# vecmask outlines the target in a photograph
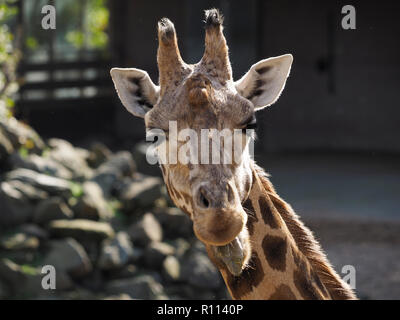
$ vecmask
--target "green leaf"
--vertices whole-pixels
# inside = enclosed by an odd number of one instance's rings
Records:
[[[26,45],[29,49],[33,50],[37,48],[38,46],[38,40],[37,42],[36,38],[32,37],[27,37],[26,40]]]
[[[75,31],[69,31],[66,35],[66,40],[78,49],[82,47],[84,42],[84,36],[82,32],[77,30],[73,30]]]
[[[72,196],[76,198],[80,198],[83,194],[83,188],[81,184],[74,182],[70,182],[70,188]]]
[[[21,271],[26,274],[29,275],[36,275],[38,274],[38,270],[34,267],[30,265],[24,264],[25,265],[21,265]]]
[[[15,103],[14,100],[8,97],[5,98],[6,105],[9,109],[10,108],[14,107]]]
[[[28,157],[29,153],[28,149],[25,147],[21,146],[18,151],[20,156],[24,159],[26,159]]]

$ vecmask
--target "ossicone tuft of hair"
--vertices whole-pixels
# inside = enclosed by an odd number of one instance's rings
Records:
[[[214,9],[205,10],[205,21],[206,29],[212,27],[217,27],[222,25],[223,23],[223,16],[219,11],[218,9],[212,8]]]
[[[174,24],[167,18],[162,18],[158,23],[158,30],[161,37],[161,39],[163,42],[167,42],[172,40],[174,39],[175,31]]]

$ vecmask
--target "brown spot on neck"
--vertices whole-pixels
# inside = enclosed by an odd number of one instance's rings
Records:
[[[292,253],[296,267],[294,271],[293,276],[294,283],[299,292],[304,299],[311,300],[319,300],[323,299],[330,298],[330,296],[325,287],[320,280],[318,276],[314,270],[312,270],[311,266],[306,258],[302,253],[297,250],[293,249]]]
[[[274,293],[269,297],[269,300],[296,300],[296,297],[290,288],[290,287],[284,284],[280,284],[282,285],[278,286]]]
[[[286,261],[287,243],[286,238],[276,237],[277,236],[266,235],[262,241],[262,247],[264,251],[264,256],[271,268],[281,271],[285,271],[286,267]]]
[[[253,252],[252,257],[249,262],[248,267],[244,270],[240,276],[236,277],[230,274],[224,265],[222,268],[225,269],[226,276],[226,282],[228,286],[232,296],[235,299],[241,299],[245,295],[249,293],[255,289],[262,281],[265,275],[259,258],[257,252]]]
[[[330,298],[334,299],[343,300],[356,299],[356,297],[352,290],[342,281],[340,277],[333,269],[313,235],[308,228],[304,225],[288,203],[281,199],[277,193],[268,178],[268,174],[261,168],[254,163],[254,173],[258,178],[261,183],[264,190],[268,195],[274,206],[283,220],[294,240],[299,250],[309,262],[313,270],[319,278],[322,284],[326,289]]]
[[[264,222],[272,228],[275,229],[279,228],[281,224],[280,223],[279,219],[275,215],[275,214],[271,209],[272,203],[270,204],[267,200],[267,196],[263,194],[264,195],[261,195],[258,201],[262,218],[263,218]]]
[[[303,268],[299,268],[294,271],[293,277],[294,279],[294,283],[297,289],[301,295],[305,300],[324,300],[325,298],[322,294],[318,288],[316,282],[315,284],[315,279],[311,276],[310,272],[305,272],[307,271]]]
[[[250,236],[253,235],[254,231],[254,223],[257,223],[258,221],[252,202],[250,198],[249,198],[244,202],[243,207],[248,215],[247,224],[248,225],[246,225],[249,232]]]

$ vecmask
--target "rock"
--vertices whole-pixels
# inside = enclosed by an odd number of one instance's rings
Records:
[[[143,259],[145,248],[135,247],[134,252],[132,258],[132,262],[135,263],[141,263]]]
[[[96,172],[92,180],[92,181],[98,184],[101,188],[104,194],[107,198],[111,196],[113,189],[114,185],[119,181],[117,180],[121,178],[118,173],[111,170],[109,171]]]
[[[218,298],[214,291],[201,288],[189,285],[180,285],[179,288],[179,295],[181,295],[184,299],[195,300],[217,300]]]
[[[19,265],[15,263],[8,259],[0,259],[0,280],[6,284],[10,290],[12,295],[17,296],[24,295],[24,298],[31,295],[36,296],[43,292],[41,284],[42,277],[38,268],[26,265]]]
[[[175,256],[178,258],[180,258],[184,256],[186,252],[190,249],[191,246],[189,242],[186,240],[182,238],[178,238],[176,239],[171,241],[170,243],[175,249]]]
[[[3,134],[2,130],[0,130],[0,163],[3,164],[14,151],[14,148],[12,144],[8,138]]]
[[[127,294],[133,299],[155,299],[163,295],[164,295],[164,290],[162,285],[156,281],[151,276],[147,275],[142,275],[129,279],[117,280],[113,280],[109,282],[106,286],[106,291],[110,294],[120,294],[122,293]]]
[[[112,153],[107,147],[107,146],[102,143],[98,142],[96,142],[91,146],[89,155],[88,162],[91,167],[96,168],[98,167],[108,159],[111,157]]]
[[[27,223],[29,224],[24,224],[19,226],[18,229],[18,231],[22,232],[28,235],[33,236],[41,240],[47,240],[49,235],[48,236],[48,232],[43,229],[35,224],[33,224]]]
[[[145,249],[144,256],[144,260],[146,265],[150,268],[157,269],[161,268],[163,262],[166,257],[175,253],[175,251],[174,247],[166,243],[158,242],[153,242]]]
[[[1,281],[0,282],[0,300],[3,300],[10,299],[10,294],[9,290],[10,291],[7,285]]]
[[[51,235],[58,237],[71,237],[75,239],[84,241],[87,240],[101,241],[105,239],[114,237],[114,232],[112,228],[108,223],[92,221],[93,220],[78,219],[73,220],[59,220],[53,221],[48,225],[48,229]]]
[[[162,240],[162,231],[161,227],[159,223],[151,213],[146,213],[137,223],[133,225],[129,228],[128,233],[132,240],[134,244],[138,244],[140,246],[145,246],[153,241],[158,242]]]
[[[101,242],[102,241],[95,238],[88,238],[84,239],[78,239],[78,240],[84,247],[93,265],[96,265],[100,252],[101,247],[100,246]]]
[[[136,179],[131,181],[132,182],[128,184],[120,191],[119,196],[124,208],[129,211],[136,207],[145,208],[152,207],[156,199],[163,196],[162,189],[162,183],[161,179],[157,177],[153,177],[138,175]]]
[[[171,255],[165,258],[162,264],[162,274],[167,281],[177,281],[181,278],[180,264],[177,258]]]
[[[39,203],[36,208],[34,213],[33,220],[36,224],[43,225],[47,224],[51,221],[55,220],[72,219],[74,214],[73,212],[67,205],[62,198],[58,197],[52,197]]]
[[[120,269],[117,269],[109,270],[108,274],[107,274],[110,279],[118,279],[131,278],[138,275],[139,269],[133,264],[129,264],[124,266]]]
[[[22,232],[15,232],[1,237],[0,240],[0,248],[6,250],[34,250],[38,249],[40,243],[38,238],[34,236],[28,235]]]
[[[75,151],[81,158],[85,160],[86,164],[88,162],[90,155],[90,151],[89,151],[86,149],[78,147],[74,147]]]
[[[204,289],[209,289],[214,290],[219,288],[222,283],[222,280],[219,272],[209,259],[207,255],[198,251],[193,251],[184,261],[186,262],[182,265],[181,280],[182,280],[196,287]]]
[[[43,265],[50,265],[54,266],[57,272],[65,272],[69,274],[74,277],[81,277],[88,274],[92,271],[92,265],[90,261],[84,248],[75,240],[71,238],[59,240],[53,240],[49,242],[49,247],[47,255],[44,258],[42,262]]]
[[[135,146],[132,153],[133,153],[133,158],[137,166],[137,168],[140,168],[140,172],[146,175],[155,176],[161,177],[161,171],[158,164],[154,164],[154,165],[149,164],[146,158],[146,154],[148,146],[148,144],[144,143],[139,143],[135,145]]]
[[[65,300],[96,300],[99,298],[98,297],[95,293],[91,291],[81,287],[77,287],[75,290],[69,291],[66,292],[62,294],[61,298],[55,298],[58,300],[62,299]]]
[[[124,232],[119,232],[114,239],[108,239],[103,241],[101,252],[98,264],[99,268],[104,270],[108,270],[122,267],[129,262],[133,255],[133,248],[128,235]]]
[[[79,199],[74,209],[76,213],[76,217],[80,219],[99,220],[107,220],[112,219],[113,213],[104,198],[102,190],[97,183],[91,181],[87,181],[82,184],[83,191],[83,195]]]
[[[102,165],[102,169],[111,169],[118,172],[122,176],[132,176],[136,171],[136,165],[133,159],[131,154],[127,151],[120,151],[110,156],[110,158]]]
[[[84,178],[87,179],[91,177],[93,173],[87,164],[86,160],[89,156],[88,152],[82,149],[76,148],[71,144],[67,141],[60,139],[53,139],[48,140],[49,147],[53,148],[49,151],[48,156],[49,158],[59,163],[69,170],[73,176],[74,179],[80,179]]]
[[[67,272],[60,270],[56,270],[56,288],[58,291],[61,290],[70,290],[75,288],[75,285],[71,277]]]
[[[0,252],[0,258],[5,258],[9,259],[15,263],[21,265],[27,265],[36,264],[37,261],[40,260],[40,250],[30,249],[13,250],[9,250],[1,249]]]
[[[127,294],[122,293],[122,294],[113,295],[105,297],[104,300],[132,300],[132,298]]]
[[[24,273],[22,271],[20,266],[9,259],[3,258],[1,259],[0,260],[0,279],[5,283],[12,286],[16,284],[23,284],[24,277]],[[38,275],[38,273],[35,269],[35,273],[37,273]]]
[[[179,237],[187,238],[193,236],[193,226],[192,222],[189,217],[178,208],[159,208],[161,209],[154,210],[154,214],[157,219],[161,224],[166,237],[173,239]]]
[[[19,147],[23,146],[32,152],[37,154],[41,154],[45,147],[45,144],[41,138],[36,131],[29,126],[21,122],[14,118],[3,120],[0,121],[0,127],[3,133],[13,145],[14,149],[18,149]]]
[[[69,181],[59,178],[53,177],[43,174],[38,173],[34,171],[27,169],[16,169],[6,174],[6,179],[13,181],[19,181],[30,185],[45,191],[50,194],[59,195],[63,195],[68,198],[71,194],[71,184]]]
[[[25,199],[35,202],[46,199],[49,197],[48,193],[29,184],[27,184],[17,180],[13,180],[15,181],[11,181],[5,182],[8,184],[14,189],[19,191]]]
[[[93,272],[86,276],[79,282],[81,286],[93,292],[98,292],[102,290],[103,290],[104,283],[103,272],[97,268],[94,268]]]
[[[0,183],[0,227],[10,227],[18,225],[29,221],[33,214],[33,205],[24,193],[15,188],[15,186],[9,182],[4,181]]]
[[[121,151],[113,155],[96,170],[92,180],[99,184],[103,191],[106,196],[108,196],[112,193],[114,186],[117,182],[117,181],[125,176],[130,176],[136,171],[136,166],[130,153],[125,151]]]
[[[18,168],[22,168],[32,170],[44,174],[69,180],[73,178],[72,173],[62,165],[50,158],[46,157],[41,157],[35,154],[29,154],[26,158],[22,158],[18,153],[13,153],[10,158],[9,161],[13,168],[17,169]]]

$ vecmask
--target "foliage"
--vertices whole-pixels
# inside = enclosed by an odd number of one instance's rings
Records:
[[[111,200],[107,201],[107,205],[109,209],[113,214],[113,215],[117,217],[122,215],[123,217],[122,211],[121,213],[122,204],[120,201],[114,198]]]
[[[66,35],[66,40],[74,46],[79,49],[84,47],[91,49],[100,49],[104,48],[107,44],[108,40],[106,30],[108,26],[109,12],[106,6],[106,0],[89,0],[86,9],[83,30],[77,29],[69,31]]]
[[[24,265],[21,265],[21,272],[25,273],[23,274],[34,276],[38,274],[38,270],[34,267],[30,265],[26,264],[22,264]]]
[[[81,184],[74,182],[70,181],[70,188],[72,196],[72,197],[76,198],[80,198],[83,194],[83,188]]]
[[[11,109],[14,105],[13,95],[18,89],[16,74],[16,70],[17,64],[20,58],[20,51],[16,47],[14,36],[11,31],[7,23],[17,14],[17,8],[11,5],[16,1],[6,0],[0,0],[0,117],[11,116]]]
[[[26,147],[22,146],[18,149],[18,152],[21,157],[21,158],[25,159],[27,158],[29,154],[29,150]]]

